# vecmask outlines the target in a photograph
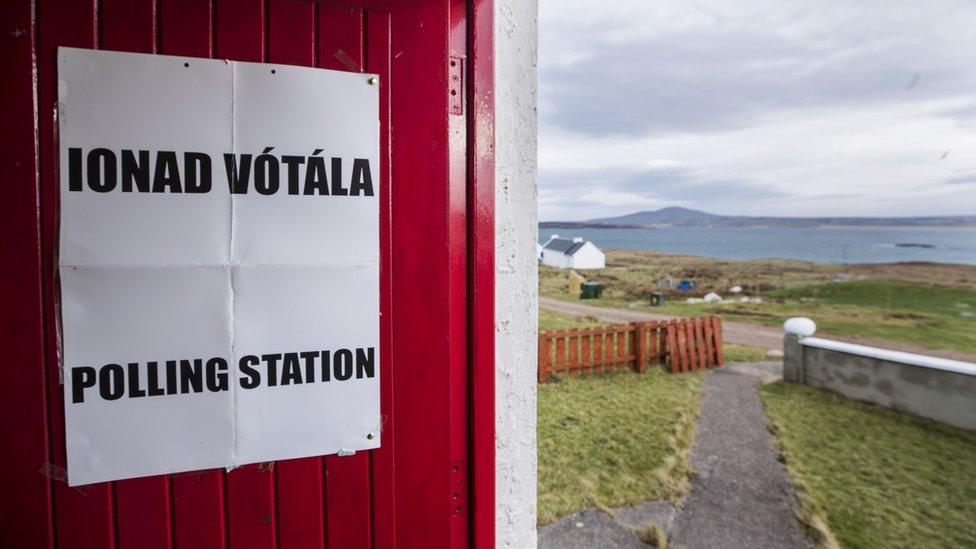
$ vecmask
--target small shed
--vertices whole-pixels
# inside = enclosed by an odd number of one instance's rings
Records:
[[[559,268],[588,269],[601,269],[605,267],[605,255],[595,244],[580,237],[571,240],[561,238],[557,235],[552,235],[548,241],[542,246],[541,259],[543,264]]]

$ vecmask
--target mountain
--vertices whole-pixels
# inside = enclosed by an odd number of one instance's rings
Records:
[[[642,211],[616,217],[602,218],[581,222],[543,222],[538,225],[543,228],[569,227],[620,228],[647,228],[667,226],[708,227],[749,227],[761,226],[784,227],[841,226],[976,226],[976,215],[968,216],[871,217],[789,217],[755,216],[723,216],[692,209],[679,207],[668,207],[653,211]]]
[[[608,224],[622,224],[643,226],[666,225],[705,224],[722,219],[722,216],[682,207],[667,207],[653,211],[643,211],[617,217],[590,220],[589,223]]]

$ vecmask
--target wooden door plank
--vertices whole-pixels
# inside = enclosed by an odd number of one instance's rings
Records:
[[[380,221],[380,346],[380,394],[382,422],[380,448],[371,452],[372,492],[371,496],[373,544],[377,547],[392,547],[396,545],[395,479],[394,468],[395,461],[393,367],[394,358],[392,328],[393,278],[391,269],[393,253],[392,221],[391,138],[390,120],[391,108],[391,28],[390,13],[386,11],[368,11],[365,16],[364,63],[367,71],[379,75],[380,115],[380,153],[381,171],[379,175]],[[318,50],[317,61],[321,67],[325,59],[322,48],[329,42],[323,37],[322,16],[328,10],[319,5]]]
[[[289,522],[288,534],[293,533],[295,520],[301,520],[304,529],[302,534],[313,535],[321,526],[321,514],[313,515],[315,520],[308,520],[314,509],[305,507],[288,508],[293,491],[298,491],[297,501],[308,503],[308,499],[303,497],[310,484],[279,486],[276,480],[280,470],[295,467],[292,460],[278,464],[274,463],[245,465],[228,473],[225,478],[229,546],[233,548],[269,547],[279,544],[284,547],[292,547],[281,534],[278,516],[284,516]],[[242,61],[259,62],[265,60],[266,16],[262,0],[219,0],[215,6],[215,56]],[[320,468],[319,460],[312,458],[314,464],[310,475]],[[286,470],[284,476],[290,481],[295,477]],[[279,491],[286,496],[285,502],[279,501]],[[283,503],[286,511],[280,514]],[[307,472],[299,466],[299,472]],[[321,501],[318,497],[309,501]]]
[[[371,547],[369,465],[368,453],[358,451],[354,456],[327,456],[326,477],[327,509],[328,524],[326,529],[328,542],[328,547],[357,549]]]
[[[351,7],[319,5],[317,16],[317,65],[322,68],[354,72],[363,72],[366,64],[365,55],[368,38],[363,34],[364,22],[363,10]],[[368,44],[372,54],[382,56],[389,52],[389,37],[388,33],[389,17],[386,13],[369,12],[369,20],[382,26],[377,29],[369,28],[369,34],[377,30],[377,40]],[[369,58],[370,72],[380,74],[376,69],[389,69],[388,64]]]
[[[392,111],[393,246],[399,250],[413,249],[415,253],[396,253],[392,260],[397,286],[405,291],[394,291],[394,350],[397,362],[394,372],[395,412],[397,541],[398,545],[446,547],[451,543],[450,482],[452,410],[450,392],[455,356],[452,352],[457,326],[452,325],[454,301],[450,279],[454,274],[450,260],[452,247],[460,245],[450,235],[451,190],[447,182],[450,174],[447,79],[449,49],[445,2],[391,2],[393,68],[391,73]],[[395,131],[399,128],[413,128],[408,131]],[[423,286],[424,292],[411,291]]]
[[[176,474],[171,477],[174,546],[181,548],[202,549],[226,546],[225,486],[223,470],[212,469],[197,472]]]
[[[316,26],[315,7],[313,3],[297,2],[293,0],[268,0],[267,19],[267,53],[266,58],[269,63],[276,63],[306,66],[315,66],[315,30]]]
[[[471,488],[469,497],[471,512],[471,544],[476,549],[490,549],[495,547],[495,447],[495,314],[495,204],[494,121],[495,117],[494,32],[494,0],[474,0],[469,2],[468,27],[471,40],[467,56],[470,75],[467,88],[468,98],[469,152],[468,158],[471,168],[468,202],[471,215],[469,257],[474,258],[470,292],[472,310],[470,331],[472,335],[471,392]]]
[[[252,62],[262,62],[265,58],[266,33],[265,4],[264,0],[216,0],[214,17],[217,32],[214,43],[216,57],[232,60]]]
[[[156,7],[153,0],[100,0],[99,5],[100,48],[109,50],[145,53],[154,53],[156,49],[157,38],[156,27]]]
[[[257,549],[274,547],[277,543],[275,493],[275,462],[263,464],[252,464],[239,467],[226,474],[227,535],[230,547],[236,549]],[[285,508],[286,514],[290,513],[291,509]],[[314,523],[307,526],[314,529]]]
[[[209,58],[213,55],[213,23],[211,3],[194,0],[158,0],[158,26],[159,51],[163,54]]]
[[[115,483],[117,541],[121,547],[169,547],[172,543],[172,520],[170,504],[170,484],[166,475],[119,481]],[[156,17],[156,6],[152,0],[101,0],[99,16],[101,47],[108,50],[153,53],[157,48]]]
[[[205,547],[222,546],[226,544],[225,502],[224,493],[224,472],[218,468],[189,474],[174,475],[171,480],[173,534],[174,544],[180,547]],[[210,57],[213,49],[212,31],[213,27],[212,8],[210,2],[197,2],[190,0],[159,0],[157,7],[158,13],[158,51],[163,54],[202,57]]]
[[[292,34],[291,39],[311,32],[316,39],[307,41],[313,46],[310,51],[299,43],[285,51],[292,63],[346,71],[361,72],[365,64],[364,53],[364,17],[362,9],[317,5],[304,5],[292,3],[286,14],[291,24],[302,24],[299,32]],[[353,456],[329,456],[325,458],[326,532],[329,547],[368,547],[371,543],[371,499],[370,456],[363,451]],[[345,48],[341,57],[345,62],[337,65],[338,58],[324,54],[329,50]],[[277,4],[272,4],[272,29],[275,28],[275,17],[285,0],[279,0]],[[272,30],[272,52],[282,47]],[[381,370],[381,386],[390,383]],[[272,59],[279,60],[273,53]]]
[[[96,5],[89,1],[73,0],[56,3],[46,2],[38,4],[38,109],[40,168],[41,181],[42,251],[41,269],[45,300],[46,348],[49,404],[51,459],[53,466],[62,470],[66,467],[63,389],[60,382],[59,346],[56,326],[59,313],[59,289],[56,276],[57,266],[56,256],[58,223],[59,183],[57,176],[58,154],[55,123],[55,107],[58,95],[57,50],[59,46],[98,48]],[[114,518],[114,494],[110,483],[100,483],[79,489],[69,488],[62,480],[53,484],[55,537],[59,546],[79,546],[83,544],[113,548],[116,544]]]
[[[323,547],[325,543],[324,489],[323,460],[319,457],[280,461],[275,464],[276,487],[276,521],[279,547],[286,549],[312,547]]]
[[[155,476],[119,481],[115,483],[116,505],[116,519],[118,535],[119,547],[162,548],[171,547],[173,522],[171,512],[171,493],[169,479],[166,475]]]
[[[275,507],[274,519],[270,525],[277,534],[277,543],[282,547],[320,547],[326,544],[328,533],[326,504],[328,497],[325,486],[325,459],[320,456],[299,459],[283,460],[275,464],[274,475],[264,479],[259,478],[241,479],[274,487],[272,492],[260,491],[258,499],[263,503],[273,503]],[[316,66],[316,5],[299,3],[288,0],[272,0],[265,3],[261,17],[253,15],[244,20],[253,25],[257,19],[262,19],[264,40],[257,49],[251,43],[242,53],[252,57],[259,53],[266,62],[305,66]],[[360,488],[368,492],[368,483],[364,483]]]
[[[6,75],[0,82],[0,116],[5,126],[0,139],[0,163],[5,177],[4,198],[0,203],[0,274],[0,302],[9,313],[0,315],[0,337],[4,350],[4,360],[0,362],[0,373],[5,381],[0,387],[0,413],[4,419],[4,428],[0,430],[0,447],[5,448],[4,473],[0,482],[0,538],[13,547],[54,547],[52,479],[37,473],[50,460],[49,399],[61,398],[60,392],[50,393],[50,376],[45,364],[45,336],[49,337],[51,322],[45,323],[45,306],[41,270],[41,206],[39,172],[45,168],[38,160],[36,147],[40,138],[34,114],[50,115],[51,109],[35,106],[35,56],[38,52],[36,24],[33,2],[1,2],[0,7],[0,39]],[[48,369],[57,367],[54,360],[47,362]]]

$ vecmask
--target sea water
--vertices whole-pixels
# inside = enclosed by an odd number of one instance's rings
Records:
[[[920,261],[976,265],[976,227],[748,227],[738,228],[716,227],[668,227],[645,229],[546,228],[539,231],[539,240],[544,243],[552,233],[564,238],[583,237],[603,249],[624,249],[645,250],[728,259],[786,258],[828,263],[880,263]]]

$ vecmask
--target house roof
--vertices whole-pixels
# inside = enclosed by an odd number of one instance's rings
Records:
[[[578,242],[574,242],[573,240],[558,238],[553,238],[542,248],[563,253],[569,256],[573,255],[586,244],[586,241]]]

